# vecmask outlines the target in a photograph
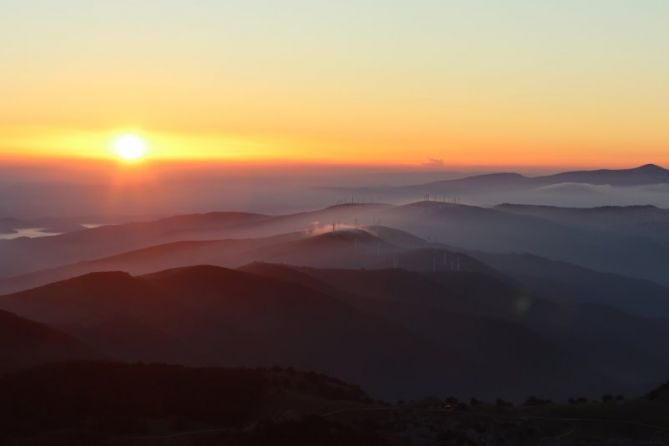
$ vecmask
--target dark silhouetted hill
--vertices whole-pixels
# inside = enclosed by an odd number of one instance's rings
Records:
[[[97,356],[82,343],[73,337],[51,327],[26,319],[5,311],[0,311],[0,372],[7,371],[58,360],[83,358]]]
[[[375,403],[359,388],[322,374],[301,372],[290,369],[189,368],[181,366],[154,364],[133,364],[89,361],[51,364],[0,377],[0,387],[3,397],[0,401],[0,442],[21,437],[36,443],[49,444],[56,441],[80,444],[88,439],[89,444],[107,444],[105,438],[129,436],[151,440],[152,433],[157,437],[173,434],[203,431],[214,430],[237,435],[259,421],[299,420],[304,416],[336,410],[375,407]]]
[[[532,292],[557,302],[598,304],[617,308],[629,313],[652,318],[660,317],[669,318],[669,289],[654,282],[616,274],[600,272],[563,262],[555,261],[533,255],[470,253],[475,257],[522,284]]]
[[[666,332],[664,321],[633,317],[605,306],[559,304],[541,298],[495,276],[479,272],[440,271],[435,273],[400,270],[330,270],[255,263],[244,268],[256,273],[295,282],[331,293],[362,310],[401,324],[435,342],[446,343],[458,349],[473,363],[472,355],[477,355],[481,362],[473,374],[484,370],[489,384],[504,376],[506,389],[520,388],[542,380],[541,386],[544,390],[561,381],[549,378],[554,373],[563,376],[580,375],[569,380],[571,384],[587,382],[591,389],[604,384],[608,379],[631,391],[641,391],[640,380],[646,385],[660,379],[655,370],[666,370],[665,349],[652,341]],[[567,364],[579,364],[577,371]],[[599,378],[589,380],[587,376]]]
[[[89,361],[58,363],[0,376],[0,441],[4,444],[50,445],[178,444],[191,446],[226,445],[244,446],[281,445],[368,446],[413,445],[418,438],[423,445],[466,444],[510,444],[527,446],[550,442],[563,445],[625,445],[666,444],[669,439],[666,425],[669,414],[666,384],[641,397],[612,393],[589,399],[576,394],[567,401],[555,401],[531,395],[516,402],[434,396],[392,404],[372,400],[359,388],[325,375],[288,369],[198,368],[159,364],[136,364]]]
[[[357,383],[366,384],[371,390],[383,394],[403,393],[428,389],[438,376],[459,375],[446,366],[450,350],[426,341],[401,326],[361,311],[327,294],[302,286],[266,277],[215,267],[189,267],[136,278],[123,273],[95,273],[0,298],[0,306],[61,328],[81,338],[115,358],[193,364],[261,366],[281,365],[328,372]],[[427,382],[415,382],[408,378],[417,373],[424,374]]]

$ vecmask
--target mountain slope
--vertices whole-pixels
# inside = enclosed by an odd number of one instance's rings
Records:
[[[494,207],[505,212],[536,217],[568,225],[615,230],[633,233],[637,230],[641,235],[640,227],[646,224],[656,224],[660,223],[669,224],[669,210],[663,209],[649,205],[623,206],[607,206],[588,208],[574,208],[550,206],[544,206],[526,205],[505,203]]]
[[[587,392],[616,383],[618,387],[638,391],[661,376],[669,367],[665,357],[668,351],[653,340],[669,335],[665,321],[634,317],[606,307],[557,304],[525,292],[512,284],[485,273],[444,271],[434,273],[399,270],[360,271],[301,268],[279,265],[254,264],[245,267],[254,272],[296,282],[328,291],[354,306],[401,324],[437,342],[445,342],[471,353],[476,352],[488,362],[487,368],[501,375],[509,371],[509,364],[517,366],[516,375],[531,383],[533,379],[543,379],[542,388],[547,389],[556,383],[549,378],[555,373],[565,376],[578,371],[570,381],[584,386]],[[506,361],[497,355],[507,356]]]
[[[353,268],[384,268],[399,266],[409,269],[432,270],[441,269],[490,270],[471,257],[451,251],[402,231],[384,226],[372,226],[314,233],[308,232],[297,232],[263,238],[187,241],[164,244],[94,260],[31,273],[0,280],[0,294],[12,293],[93,272],[122,271],[135,275],[140,275],[168,269],[197,265],[210,265],[234,268],[254,261],[279,262],[318,267]]]
[[[309,268],[292,268],[269,274],[259,264],[249,266],[250,273],[208,266],[182,268],[136,277],[121,273],[95,273],[0,298],[0,307],[60,328],[85,340],[99,350],[117,359],[171,362],[199,365],[292,366],[323,371],[366,386],[378,395],[404,397],[438,391],[463,395],[520,396],[542,389],[554,395],[576,387],[586,392],[604,392],[613,388],[633,391],[667,373],[666,346],[653,340],[669,336],[666,322],[628,316],[605,307],[561,305],[527,294],[504,280],[483,272],[449,271],[423,272],[400,270],[328,270]]]
[[[0,280],[0,294],[7,294],[32,288],[94,272],[122,271],[136,275],[140,275],[169,269],[203,264],[230,267],[240,266],[254,259],[253,252],[263,247],[298,240],[306,236],[302,233],[291,233],[268,238],[250,239],[201,240],[173,242],[121,253],[116,255],[10,277]]]
[[[93,357],[93,353],[80,342],[74,338],[60,331],[5,311],[0,311],[0,372],[6,371],[57,360]]]
[[[383,213],[384,224],[404,230],[420,237],[471,250],[484,251],[495,253],[529,253],[597,270],[639,277],[669,284],[666,271],[669,266],[669,242],[637,235],[610,231],[603,231],[598,228],[575,227],[532,216],[506,212],[494,209],[427,201],[392,208]]]
[[[264,238],[286,233],[319,231],[334,224],[340,229],[365,224],[376,224],[375,214],[390,206],[379,204],[360,204],[356,203],[333,206],[313,211],[286,215],[268,215],[234,212],[214,212],[206,214],[181,215],[152,221],[112,225],[72,232],[58,236],[36,239],[0,240],[0,278],[18,275],[116,255],[157,245],[183,241]]]
[[[326,371],[354,382],[367,384],[374,392],[399,395],[428,389],[427,384],[410,380],[417,372],[433,384],[438,376],[455,376],[458,371],[449,371],[444,361],[434,359],[452,357],[448,349],[435,346],[412,334],[400,326],[362,312],[330,296],[305,287],[247,273],[212,267],[190,267],[136,278],[122,273],[103,273],[93,274],[0,298],[0,306],[63,328],[88,340],[91,344],[119,359],[163,361],[191,364],[264,366],[282,365]],[[397,357],[403,357],[404,364],[397,365]]]
[[[177,216],[149,222],[110,225],[67,233],[58,236],[33,239],[0,240],[0,277],[19,274],[117,254],[158,244],[184,240],[211,239],[227,232],[233,232],[251,223],[268,218],[262,215],[231,212]]]
[[[600,272],[563,262],[554,261],[534,255],[472,253],[471,255],[526,286],[533,292],[558,302],[599,304],[614,307],[629,313],[652,318],[658,317],[669,318],[669,288],[650,281],[614,274]]]
[[[285,369],[193,368],[175,365],[153,364],[135,364],[101,361],[72,361],[37,367],[17,373],[0,376],[0,444],[95,444],[126,443],[131,436],[133,443],[154,443],[153,435],[161,437],[189,438],[189,433],[215,433],[243,437],[242,432],[248,432],[250,425],[260,429],[270,421],[278,422],[293,413],[291,419],[340,410],[355,410],[381,407],[359,388],[326,375]],[[200,445],[202,440],[198,434],[195,441]]]

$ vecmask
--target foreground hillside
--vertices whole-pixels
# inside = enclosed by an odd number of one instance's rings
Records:
[[[278,422],[299,419],[307,415],[378,406],[361,389],[321,374],[298,372],[291,369],[251,369],[187,368],[180,366],[113,363],[109,362],[69,362],[44,366],[0,377],[0,444],[51,444],[174,444],[171,437],[183,436],[187,440],[210,436],[244,442],[262,438],[267,428],[259,426],[253,434],[246,434],[244,428],[261,420]],[[341,428],[340,441],[355,440],[362,445],[369,435]],[[296,433],[297,438],[309,438],[309,429]]]
[[[437,397],[391,404],[373,400],[359,388],[325,375],[295,371],[291,369],[188,368],[181,366],[103,362],[70,362],[44,366],[0,377],[0,443],[5,444],[36,445],[152,445],[319,446],[358,445],[362,446],[521,445],[553,444],[566,445],[631,445],[665,444],[669,439],[669,408],[665,384],[642,398],[625,398],[621,395],[607,395],[593,400],[577,397],[562,405],[534,397],[515,405],[502,400],[490,401]]]

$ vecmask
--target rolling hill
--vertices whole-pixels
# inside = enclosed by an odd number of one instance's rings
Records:
[[[91,358],[96,356],[91,349],[75,338],[51,327],[26,319],[5,311],[0,311],[0,372],[5,372],[48,362],[68,359]]]
[[[135,250],[159,244],[194,239],[206,240],[216,238],[222,234],[243,229],[245,225],[265,219],[264,215],[230,212],[221,212],[205,214],[183,215],[147,222],[131,223],[105,226],[66,233],[58,236],[34,239],[0,240],[0,277],[20,274],[118,254],[131,250]]]
[[[660,317],[665,318],[669,317],[669,288],[663,286],[651,281],[610,273],[605,273],[563,262],[555,261],[534,255],[510,254],[491,254],[471,251],[469,254],[528,288],[532,292],[557,302],[574,303],[588,303],[613,307],[631,314],[653,318]]]
[[[525,395],[538,388],[559,396],[568,389],[600,393],[612,388],[634,391],[669,372],[666,347],[654,340],[669,336],[665,321],[629,315],[606,306],[555,303],[528,292],[497,275],[485,271],[376,269],[358,270],[305,268],[255,263],[239,271],[209,266],[179,268],[137,277],[121,272],[93,273],[0,298],[0,308],[64,330],[114,359],[160,361],[197,365],[256,366],[282,365],[323,371],[363,385],[379,395],[408,396],[439,388],[445,392],[507,397]]]
[[[581,227],[590,227],[602,229],[617,230],[633,233],[635,229],[644,224],[651,223],[669,223],[669,210],[663,209],[650,205],[622,206],[607,206],[587,208],[574,208],[551,206],[542,206],[505,203],[494,207],[505,212],[537,217],[563,224]]]
[[[542,388],[550,388],[552,372],[565,376],[576,373],[571,384],[588,382],[590,389],[611,386],[611,381],[621,388],[640,392],[640,381],[647,385],[661,378],[655,371],[666,370],[669,365],[664,359],[667,352],[653,340],[668,334],[665,321],[632,316],[605,306],[560,304],[529,294],[515,285],[485,273],[448,271],[422,272],[399,270],[328,270],[309,268],[297,268],[284,265],[253,264],[244,268],[257,273],[292,281],[328,292],[363,310],[396,322],[436,342],[448,343],[494,363],[488,365],[492,375],[504,375],[506,370],[517,368],[514,372],[517,378],[527,372],[526,383],[543,376]],[[588,381],[588,377],[598,376],[599,382]],[[488,375],[488,382],[494,382],[494,378]],[[533,358],[541,358],[532,364]],[[572,364],[578,364],[577,372]]]
[[[186,241],[198,241],[230,239],[266,238],[286,233],[319,231],[334,224],[341,228],[376,223],[374,215],[389,206],[380,204],[356,204],[333,206],[313,211],[284,215],[268,215],[234,212],[215,212],[204,214],[179,215],[152,221],[111,225],[71,232],[57,236],[36,239],[0,240],[0,278],[18,275],[117,255],[158,245]]]
[[[302,286],[252,274],[213,267],[193,267],[162,272],[142,277],[133,277],[123,273],[96,273],[0,298],[0,306],[63,329],[82,338],[111,357],[122,359],[173,362],[189,364],[262,366],[282,365],[325,371],[357,383],[367,384],[370,389],[381,394],[415,392],[430,387],[424,382],[415,382],[409,378],[422,373],[433,384],[437,376],[458,375],[446,367],[446,358],[454,358],[448,348],[432,345],[398,325],[360,311],[328,295]],[[397,364],[398,354],[406,361]]]
[[[563,224],[543,218],[506,212],[496,209],[428,201],[422,201],[389,209],[380,215],[385,225],[404,230],[425,239],[435,240],[465,249],[495,253],[518,254],[532,254],[574,264],[599,271],[616,273],[656,281],[663,284],[669,284],[665,271],[669,265],[669,241],[650,238],[645,236]]]
[[[211,265],[235,268],[254,261],[275,262],[320,267],[347,268],[378,268],[399,267],[423,270],[450,269],[473,270],[491,270],[473,258],[428,242],[402,231],[382,226],[370,226],[312,233],[308,232],[296,232],[262,238],[248,239],[199,240],[168,243],[112,256],[21,275],[0,280],[0,294],[16,292],[93,272],[122,271],[135,275],[142,275],[167,269],[198,265]]]
[[[669,285],[665,272],[668,265],[669,241],[655,222],[642,222],[646,227],[636,232],[602,231],[596,222],[603,219],[596,213],[592,213],[592,224],[576,225],[542,216],[526,215],[516,209],[488,208],[431,201],[422,201],[399,206],[364,204],[341,205],[310,212],[280,216],[265,216],[254,214],[222,213],[185,216],[151,222],[103,227],[36,240],[0,240],[0,276],[9,277],[86,262],[100,262],[95,268],[73,269],[74,273],[125,268],[123,264],[116,268],[114,257],[153,247],[139,256],[156,256],[158,268],[131,270],[136,273],[150,272],[156,269],[193,265],[184,261],[193,253],[195,259],[201,254],[201,262],[233,267],[256,260],[293,263],[326,267],[343,267],[346,262],[368,267],[373,255],[390,257],[379,263],[385,267],[397,265],[392,253],[410,249],[444,248],[439,242],[462,249],[511,254],[532,254],[600,271],[628,275]],[[270,247],[268,243],[281,234],[294,234],[294,250],[290,245]],[[166,245],[164,250],[183,254],[178,262],[161,252],[159,245]],[[259,239],[258,249],[246,249],[250,242],[232,242],[238,240]],[[325,256],[321,251],[332,250],[334,246],[342,247],[342,253]],[[360,229],[384,242],[387,246],[361,233],[354,237],[353,232]],[[218,247],[202,242],[228,240],[227,245]],[[359,254],[349,258],[350,247],[359,247]],[[57,280],[72,275],[60,276],[55,274],[49,280]],[[334,223],[337,235],[328,235]],[[300,241],[300,234],[313,240]],[[312,259],[324,259],[318,264]]]

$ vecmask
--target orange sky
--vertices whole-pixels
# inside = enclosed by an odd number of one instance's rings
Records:
[[[669,14],[669,3],[650,0],[636,2],[567,0],[555,4],[525,0],[454,2],[430,0],[377,2],[372,0],[330,2],[305,0],[225,2],[204,0],[196,5],[160,0],[147,5],[127,0],[111,2],[8,0],[0,17],[0,61],[0,157],[26,159],[65,158],[114,159],[111,143],[118,134],[132,132],[144,137],[149,149],[146,160],[211,160],[255,162],[293,162],[421,165],[430,159],[443,160],[445,166],[629,166],[652,162],[669,165],[669,132],[665,117],[669,115],[669,32],[662,18]]]

